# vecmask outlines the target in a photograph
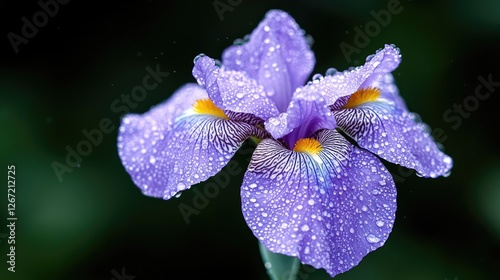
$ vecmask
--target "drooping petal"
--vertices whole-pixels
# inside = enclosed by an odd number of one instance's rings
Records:
[[[398,108],[398,102],[381,98],[374,102],[368,102],[354,108],[348,108],[333,111],[339,127],[356,141],[360,147],[364,148],[391,162],[416,170],[421,176],[433,178],[447,174],[452,167],[453,163],[451,158],[439,150],[434,141],[425,128],[425,124],[415,121],[415,115],[409,112],[405,108]]]
[[[308,86],[313,88],[318,92],[323,94],[328,105],[333,105],[341,97],[350,95],[357,91],[360,88],[366,87],[381,76],[391,72],[398,66],[401,60],[399,49],[392,45],[385,45],[384,49],[379,49],[375,54],[368,57],[366,63],[362,66],[357,67],[351,70],[347,70],[342,72],[337,72],[336,74],[322,77],[319,79],[311,81]]]
[[[309,136],[321,129],[333,129],[337,126],[334,117],[326,103],[324,98],[321,94],[316,92],[309,87],[304,87],[295,92],[294,96],[286,112],[280,114],[279,116],[270,118],[265,124],[266,130],[272,135],[275,140],[286,136],[284,140],[288,147],[292,148],[296,141]]]
[[[396,203],[396,189],[391,176],[384,166],[374,155],[351,144],[335,130],[321,130],[314,138],[322,145],[322,150],[315,156],[305,153],[288,150],[275,140],[265,139],[258,145],[252,157],[248,170],[245,175],[241,191],[243,216],[256,237],[271,251],[297,257],[304,263],[319,268],[324,268],[332,277],[349,269],[358,264],[365,255],[383,245],[390,233],[395,219]]]
[[[222,68],[215,65],[215,61],[211,58],[207,56],[199,57],[195,62],[193,73],[199,84],[207,90],[208,94],[217,106],[225,110],[229,110],[234,112],[252,114],[264,120],[268,119],[269,117],[278,115],[279,113],[274,103],[267,95],[263,87],[257,83],[255,79],[249,77],[246,73],[241,71],[227,70],[223,67]]]
[[[270,10],[250,36],[249,41],[241,45],[228,47],[224,52],[222,59],[223,65],[229,69],[239,71],[245,71],[252,78],[258,81],[276,104],[280,112],[285,111],[295,89],[300,86],[304,85],[310,75],[315,63],[315,58],[301,29],[292,17],[283,11],[277,10]]]
[[[197,100],[207,98],[206,92],[197,85],[188,85],[181,88],[168,100],[142,115],[130,114],[124,117],[119,130],[118,143],[119,155],[123,164],[135,183],[145,195],[167,199],[197,183],[204,181],[219,172],[229,161],[241,145],[249,136],[254,135],[261,137],[262,132],[250,124],[227,119],[211,114],[195,112],[192,108],[192,104]]]

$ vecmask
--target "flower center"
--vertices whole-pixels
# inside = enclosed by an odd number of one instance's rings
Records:
[[[208,99],[199,99],[192,105],[194,109],[194,113],[195,112],[199,114],[207,114],[216,116],[225,119],[229,119],[222,109],[221,109],[214,104],[211,99],[206,98]]]
[[[370,102],[372,102],[377,100],[381,93],[379,89],[374,87],[369,87],[367,88],[360,89],[355,92],[355,93],[351,95],[347,102],[343,107],[344,108],[353,108],[365,103]]]
[[[320,142],[315,139],[311,138],[301,138],[296,142],[294,148],[292,149],[296,152],[300,152],[307,153],[314,156],[319,154],[319,152],[323,150],[323,148]]]

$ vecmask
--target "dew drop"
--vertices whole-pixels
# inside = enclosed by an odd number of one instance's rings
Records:
[[[245,42],[246,41],[240,38],[238,38],[233,41],[233,45],[239,46],[244,44]]]
[[[318,74],[314,74],[312,78],[314,80],[320,80],[323,76],[321,74],[317,73]]]
[[[306,246],[304,250],[305,255],[306,254],[309,254],[310,253],[310,249],[309,246]]]
[[[177,186],[177,190],[180,191],[184,190],[186,187],[186,185],[184,183],[180,182],[179,182]]]
[[[336,74],[338,72],[337,69],[333,68],[328,68],[325,73],[326,76],[332,76]]]
[[[372,234],[370,234],[366,236],[366,240],[370,243],[376,243],[380,241],[380,238],[377,237]]]
[[[276,118],[271,118],[269,121],[272,125],[277,126],[280,124],[280,120]]]
[[[154,156],[151,156],[149,160],[149,161],[151,164],[155,164],[156,160]]]
[[[379,228],[380,227],[384,226],[384,222],[382,221],[377,221],[376,224]]]
[[[269,262],[265,262],[264,264],[266,269],[271,269],[272,268],[272,264]]]
[[[206,54],[201,53],[199,54],[194,58],[193,63],[195,63],[201,58],[207,55],[204,55]]]

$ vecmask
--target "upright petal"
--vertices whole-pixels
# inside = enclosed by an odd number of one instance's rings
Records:
[[[293,146],[299,138],[304,138],[309,136],[321,129],[332,129],[336,128],[336,123],[332,113],[327,105],[323,96],[309,87],[304,87],[297,90],[286,112],[280,114],[279,116],[270,118],[265,124],[266,130],[272,135],[274,139],[278,139],[284,137],[283,141],[286,143],[289,148],[293,148]]]
[[[313,138],[321,143],[322,149],[316,157],[307,153],[291,151],[285,148],[275,140],[265,139],[257,146],[244,179],[241,193],[244,218],[256,237],[271,251],[297,257],[304,263],[319,268],[324,268],[332,277],[349,269],[358,264],[365,255],[383,245],[390,233],[395,219],[396,203],[396,190],[391,176],[382,163],[373,155],[352,145],[336,131],[322,130]]]
[[[215,61],[211,58],[207,56],[199,57],[195,62],[193,73],[199,84],[207,90],[208,94],[217,106],[225,110],[229,110],[234,112],[252,114],[264,120],[268,119],[269,117],[278,115],[279,113],[274,103],[267,95],[263,87],[257,83],[257,81],[249,77],[246,73],[232,70],[227,70],[223,67],[221,68],[215,65]]]
[[[262,137],[262,131],[249,124],[232,120],[219,116],[224,114],[221,109],[217,114],[210,114],[208,108],[206,113],[194,110],[192,105],[197,100],[207,98],[206,92],[197,85],[186,85],[178,90],[170,99],[142,115],[130,114],[124,117],[119,130],[118,143],[119,155],[123,164],[135,183],[145,195],[167,199],[197,183],[201,182],[218,173],[229,161],[243,142],[251,135]]]
[[[373,55],[367,57],[366,63],[362,66],[357,67],[351,70],[347,70],[343,72],[338,72],[334,75],[326,76],[316,80],[311,81],[308,86],[315,88],[316,91],[323,94],[328,105],[333,105],[341,97],[350,95],[357,91],[360,88],[366,87],[379,77],[391,72],[398,66],[401,60],[399,49],[392,45],[385,45],[384,49],[380,49]]]
[[[339,127],[356,141],[360,147],[364,148],[378,155],[382,158],[389,161],[415,170],[421,175],[425,177],[436,177],[444,175],[449,172],[452,167],[453,163],[451,158],[439,150],[434,141],[425,128],[425,124],[415,121],[415,116],[404,108],[399,108],[398,103],[381,97],[379,100],[362,104],[354,108],[348,108],[333,111]]]
[[[229,69],[239,71],[245,71],[252,78],[258,81],[275,102],[280,112],[285,111],[292,96],[294,90],[298,87],[304,85],[311,72],[314,67],[315,61],[314,55],[310,48],[302,30],[291,16],[284,11],[276,10],[271,10],[266,15],[264,19],[250,36],[249,41],[242,45],[232,46],[226,49],[223,54],[223,65]]]

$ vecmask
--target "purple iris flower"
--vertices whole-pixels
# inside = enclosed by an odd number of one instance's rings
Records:
[[[118,143],[119,155],[123,164],[135,183],[145,195],[167,199],[186,189],[215,175],[227,164],[245,140],[251,136],[262,138],[266,136],[265,132],[254,125],[261,121],[252,116],[244,114],[220,110],[208,97],[206,91],[196,84],[187,84],[180,88],[166,101],[142,115],[130,114],[124,117],[119,130]]]
[[[216,174],[230,159],[245,140],[251,136],[262,139],[253,154],[241,188],[242,210],[244,218],[254,234],[265,247],[271,251],[297,257],[304,263],[326,270],[332,277],[357,265],[365,255],[383,245],[392,231],[396,209],[396,189],[392,177],[379,158],[414,169],[425,178],[446,175],[452,167],[452,159],[440,151],[421,123],[409,112],[394,83],[391,73],[399,65],[401,57],[398,49],[390,44],[368,58],[364,65],[344,72],[338,72],[306,83],[316,61],[300,26],[284,11],[272,10],[252,33],[245,44],[230,47],[223,52],[221,66],[207,56],[198,56],[192,72],[199,85],[189,84],[180,89],[167,101],[143,115],[128,115],[123,119],[118,141],[119,154],[125,167],[136,184],[147,195],[168,199],[177,193]]]

